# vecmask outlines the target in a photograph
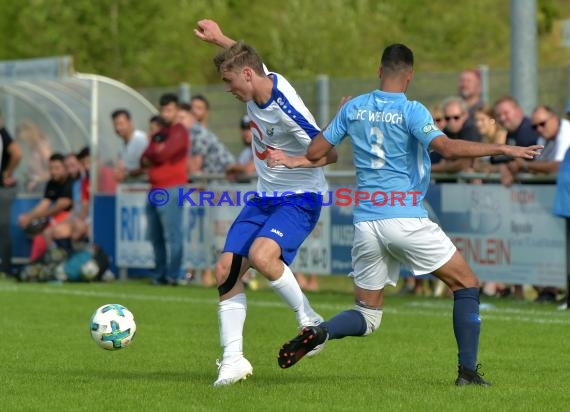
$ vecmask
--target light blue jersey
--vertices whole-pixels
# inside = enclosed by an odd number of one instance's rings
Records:
[[[353,160],[356,170],[358,193],[353,197],[363,199],[354,205],[354,223],[365,221],[395,218],[427,217],[427,212],[421,204],[428,187],[431,165],[428,152],[430,143],[434,138],[443,134],[433,123],[432,115],[421,103],[408,100],[404,93],[391,93],[377,90],[350,100],[344,105],[323,134],[326,140],[333,145],[338,145],[347,135],[351,139],[353,150]]]

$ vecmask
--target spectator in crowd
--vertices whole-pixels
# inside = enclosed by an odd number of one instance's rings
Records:
[[[156,271],[153,280],[153,284],[164,284],[181,285],[186,283],[181,271],[183,252],[182,214],[183,208],[178,201],[178,189],[184,186],[187,182],[186,166],[189,143],[188,133],[184,126],[178,122],[178,114],[179,108],[177,95],[171,94],[164,94],[160,99],[160,115],[167,125],[157,133],[153,135],[149,144],[141,158],[141,165],[148,168],[148,177],[153,190],[159,189],[168,193],[170,201],[160,205],[154,203],[149,200],[146,207],[149,235],[154,251]]]
[[[238,157],[237,163],[235,163],[227,167],[226,172],[231,180],[237,180],[242,182],[246,182],[250,181],[246,176],[254,174],[256,172],[254,163],[252,146],[252,140],[253,136],[250,127],[250,123],[251,119],[248,115],[244,115],[240,121],[240,135],[244,146]]]
[[[140,162],[141,156],[148,144],[148,140],[146,134],[142,131],[136,130],[132,121],[131,115],[129,111],[125,109],[118,109],[113,112],[111,116],[116,134],[122,139],[123,143],[121,148],[119,160],[115,169],[115,177],[117,181],[134,180],[140,179],[144,175],[144,171],[141,166]]]
[[[450,97],[442,103],[444,110],[446,125],[444,132],[450,139],[459,139],[473,141],[480,141],[480,137],[474,126],[467,121],[469,117],[467,104],[462,98],[456,97]],[[459,158],[457,159],[445,159],[432,165],[432,172],[455,172],[467,170],[471,168],[473,162],[471,158]]]
[[[235,158],[229,150],[214,133],[200,124],[197,117],[193,116],[194,110],[187,111],[187,106],[183,106],[182,114],[181,115],[186,126],[190,125],[190,135],[192,143],[191,151],[191,155],[188,161],[188,172],[191,174],[208,173],[213,174],[226,173],[229,166],[235,164]]]
[[[503,184],[509,186],[515,179],[517,174],[521,172],[537,174],[540,173],[557,173],[561,163],[567,150],[570,146],[570,121],[561,118],[548,106],[540,105],[532,112],[532,128],[538,132],[545,141],[545,144],[541,154],[536,160],[530,162],[517,159],[507,163],[503,176]]]
[[[55,225],[49,227],[44,231],[43,236],[49,245],[52,239],[71,239],[71,241],[80,241],[88,235],[88,226],[89,178],[86,167],[90,168],[89,155],[89,148],[85,146],[77,155],[72,153],[65,156],[65,164],[69,179],[72,183],[72,196],[73,208],[65,219]]]
[[[475,125],[479,132],[484,143],[506,144],[506,140],[507,132],[496,120],[495,114],[491,106],[480,106],[475,112]]]
[[[166,126],[166,125],[162,118],[158,115],[153,115],[149,120],[148,130],[147,137],[147,141],[150,141],[152,136],[159,132],[162,128]]]
[[[179,107],[178,116],[178,120],[186,129],[188,133],[189,139],[188,154],[188,158],[186,166],[187,175],[189,176],[194,172],[196,172],[193,166],[192,153],[194,146],[194,139],[197,134],[203,133],[203,129],[192,112],[191,107],[189,103],[180,103]]]
[[[11,209],[13,201],[16,195],[16,181],[14,178],[14,171],[21,161],[22,155],[22,151],[19,145],[14,141],[9,133],[4,126],[2,114],[0,111],[0,211],[0,261],[0,274],[12,275],[11,258],[12,254],[11,233]]]
[[[62,154],[56,153],[50,156],[49,165],[50,179],[47,183],[43,197],[33,209],[27,213],[21,214],[18,218],[18,222],[19,226],[30,234],[34,234],[30,259],[31,263],[41,258],[47,249],[48,245],[48,240],[44,235],[47,229],[64,221],[68,217],[73,205],[72,196],[72,182],[67,173],[64,163],[65,158]],[[59,238],[54,235],[55,241],[61,247],[67,250],[71,250],[71,243],[69,239]],[[56,233],[55,229],[51,229],[49,233]]]
[[[447,127],[447,123],[445,119],[445,114],[442,106],[438,104],[431,107],[430,110],[435,126],[437,126],[439,130],[443,130]]]
[[[89,147],[83,147],[77,155],[78,160],[80,161],[85,172],[84,173],[81,180],[81,195],[80,199],[81,207],[79,210],[79,214],[73,223],[72,232],[71,236],[73,240],[80,240],[85,237],[91,237],[91,230],[89,210],[90,194],[90,179],[89,172],[91,164],[90,159],[90,151]]]
[[[530,146],[536,144],[539,136],[536,130],[532,128],[531,120],[525,116],[523,111],[516,100],[510,96],[504,96],[495,102],[494,107],[494,112],[497,120],[501,126],[507,130],[507,135],[506,140],[507,144],[521,146]]]
[[[196,95],[191,98],[190,104],[192,112],[196,119],[202,127],[206,128],[208,127],[208,123],[210,104],[206,97],[202,95]]]
[[[475,125],[482,138],[483,143],[488,143],[505,144],[507,132],[504,128],[500,126],[496,120],[493,108],[489,106],[481,106],[475,112]],[[474,159],[474,168],[476,171],[489,173],[494,172],[499,172],[498,166],[495,166],[490,163],[490,156],[479,158]]]
[[[443,107],[439,104],[433,106],[429,109],[433,119],[435,127],[442,131],[446,129],[447,123],[445,119],[445,115]],[[432,165],[443,161],[443,157],[439,153],[435,151],[430,151],[430,160]]]
[[[22,143],[22,147],[27,156],[25,156],[27,165],[25,188],[27,192],[41,192],[44,188],[45,183],[50,179],[49,164],[49,160],[52,153],[51,147],[47,137],[37,124],[30,121],[24,121],[18,127],[16,133],[16,141]]]
[[[483,103],[481,95],[481,75],[479,70],[473,69],[468,69],[463,71],[460,75],[458,83],[458,90],[459,94],[466,103],[468,107],[468,118],[467,123],[471,126],[475,126],[475,114],[477,110],[483,106]],[[481,135],[477,141],[481,141]],[[474,132],[478,133],[477,128]]]
[[[65,156],[64,163],[69,178],[72,182],[72,199],[74,207],[74,211],[78,211],[81,206],[81,184],[82,178],[85,172],[81,163],[75,153],[70,153]]]

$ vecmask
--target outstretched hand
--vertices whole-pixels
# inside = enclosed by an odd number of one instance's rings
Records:
[[[505,155],[515,158],[521,158],[531,160],[540,155],[541,151],[545,146],[539,145],[534,145],[526,147],[516,146],[505,146]]]
[[[205,19],[198,21],[197,26],[198,26],[194,31],[195,35],[202,40],[210,43],[219,44],[219,42],[224,36],[219,26],[214,20]]]

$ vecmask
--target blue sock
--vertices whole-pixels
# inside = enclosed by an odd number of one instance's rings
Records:
[[[454,291],[453,326],[458,348],[458,360],[459,364],[471,370],[475,370],[476,366],[480,328],[481,321],[479,314],[479,292],[478,288],[465,288]]]
[[[340,313],[328,321],[320,324],[328,329],[329,339],[340,339],[347,336],[363,336],[367,329],[366,322],[362,313],[356,310],[348,310]]]

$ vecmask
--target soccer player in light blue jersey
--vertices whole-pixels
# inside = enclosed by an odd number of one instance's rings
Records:
[[[407,266],[416,276],[432,273],[447,284],[454,293],[453,326],[458,346],[458,375],[456,385],[489,385],[477,371],[477,356],[480,327],[478,279],[451,241],[438,225],[429,220],[421,201],[425,195],[430,178],[429,150],[435,150],[447,158],[501,155],[531,159],[538,155],[541,146],[521,147],[480,143],[448,138],[435,126],[428,110],[420,103],[408,100],[405,94],[413,75],[413,52],[403,44],[394,44],[384,50],[379,71],[380,89],[357,97],[344,104],[326,130],[318,134],[311,143],[305,156],[310,162],[320,159],[347,136],[351,140],[360,201],[354,208],[355,234],[352,253],[355,307],[339,314],[323,324],[303,328],[299,335],[283,345],[277,361],[283,369],[292,366],[314,348],[330,340],[351,336],[371,335],[381,324],[385,285],[396,285],[401,264]],[[292,167],[300,161],[287,156],[283,152],[275,151],[270,154],[270,163]]]

